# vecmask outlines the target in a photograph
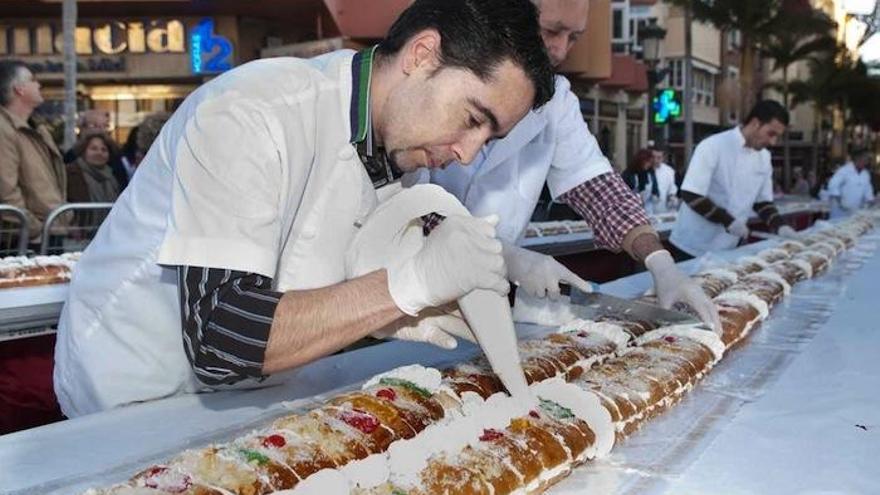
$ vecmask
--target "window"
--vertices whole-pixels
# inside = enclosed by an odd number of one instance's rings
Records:
[[[727,46],[728,50],[738,50],[741,46],[742,42],[741,37],[741,32],[738,30],[732,30],[727,33]]]
[[[624,22],[624,12],[622,9],[614,8],[612,16],[612,39],[616,41],[624,41],[626,37],[625,35]]]

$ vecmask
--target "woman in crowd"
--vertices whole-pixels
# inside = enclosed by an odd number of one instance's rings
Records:
[[[641,197],[645,209],[649,214],[653,213],[655,201],[658,201],[660,195],[657,181],[653,166],[653,154],[651,150],[647,149],[640,149],[633,157],[627,167],[622,174],[623,179],[628,186]]]
[[[90,132],[83,135],[73,148],[76,160],[68,165],[68,202],[115,202],[121,190],[109,164],[111,157],[117,156],[117,146],[105,132]]]

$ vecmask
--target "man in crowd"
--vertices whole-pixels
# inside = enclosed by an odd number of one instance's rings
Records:
[[[851,215],[852,213],[873,203],[875,198],[871,177],[871,166],[875,160],[874,153],[868,149],[857,149],[851,153],[851,160],[838,169],[834,174],[829,182],[828,189],[828,195],[831,202],[831,218],[839,218]]]
[[[61,154],[47,129],[33,124],[29,119],[34,111],[43,101],[39,83],[26,64],[18,61],[5,60],[0,62],[0,202],[21,208],[28,214],[29,239],[34,242],[39,241],[44,222],[52,210],[65,202],[67,187],[65,169]]]
[[[670,239],[676,258],[681,260],[703,255],[708,252],[735,248],[749,233],[748,220],[756,212],[772,231],[783,236],[794,236],[794,230],[783,222],[774,203],[773,184],[773,172],[770,152],[766,148],[775,144],[784,132],[789,122],[789,113],[781,104],[772,100],[764,100],[757,103],[739,126],[706,138],[696,147],[681,187],[682,203]]]

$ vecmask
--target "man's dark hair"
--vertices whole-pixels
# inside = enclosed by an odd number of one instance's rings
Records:
[[[753,119],[757,119],[762,124],[768,124],[774,119],[785,125],[789,125],[789,112],[783,105],[776,101],[767,99],[769,100],[762,100],[757,102],[743,121],[745,125],[749,124]]]
[[[0,63],[0,106],[6,107],[10,102],[12,95],[12,86],[18,76],[21,69],[27,69],[28,67],[26,63],[16,60],[2,60]]]
[[[530,0],[417,0],[399,16],[377,48],[377,53],[381,55],[393,55],[399,52],[409,39],[419,32],[428,29],[436,29],[442,38],[440,60],[442,66],[463,68],[472,72],[483,81],[489,80],[497,66],[507,59],[523,69],[535,88],[534,108],[538,108],[551,99],[555,88],[553,68],[545,50],[539,29],[537,9]]]

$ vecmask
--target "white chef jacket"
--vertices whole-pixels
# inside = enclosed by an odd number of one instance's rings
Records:
[[[277,291],[328,286],[345,280],[344,253],[359,223],[375,208],[376,194],[350,140],[351,64],[354,51],[344,50],[310,60],[283,58],[260,60],[243,65],[207,83],[189,96],[166,124],[125,191],[77,265],[59,325],[55,359],[55,390],[65,415],[78,416],[124,404],[201,390],[184,352],[176,265],[234,269],[272,277]]]
[[[579,99],[570,91],[570,83],[565,77],[556,75],[554,96],[547,104],[535,111],[531,111],[503,139],[492,141],[484,147],[472,163],[466,166],[455,162],[443,170],[422,170],[406,175],[403,182],[408,185],[428,181],[441,186],[456,197],[476,216],[499,215],[498,236],[501,240],[513,244],[520,240],[538,202],[544,183],[548,184],[552,196],[556,198],[580,184],[613,170],[588,128],[581,113]]]
[[[682,190],[705,196],[732,215],[736,219],[746,219],[754,215],[753,204],[773,201],[772,169],[770,152],[766,149],[758,150],[748,147],[739,126],[704,139],[696,148],[681,187]],[[670,238],[671,243],[688,254],[699,256],[710,251],[730,249],[737,246],[739,238],[726,232],[726,226],[711,222],[683,203],[680,207]]]
[[[866,203],[873,201],[874,193],[870,172],[864,168],[860,173],[852,162],[848,162],[835,172],[829,182],[828,189],[829,196],[840,198],[840,202],[845,210],[841,212],[836,203],[832,202],[832,217],[844,216],[850,212],[864,207]]]
[[[672,167],[665,163],[661,163],[655,170],[655,174],[658,184],[659,196],[653,206],[653,213],[664,213],[668,211],[667,203],[670,197],[675,197],[678,191],[675,181],[675,172]]]

